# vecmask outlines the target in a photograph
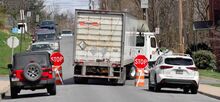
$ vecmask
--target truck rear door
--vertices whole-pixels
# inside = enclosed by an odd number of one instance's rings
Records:
[[[120,63],[121,53],[121,40],[123,24],[122,21],[122,15],[112,14],[102,14],[96,13],[98,14],[90,13],[82,13],[78,12],[77,15],[77,19],[76,24],[77,22],[76,33],[76,44],[75,61],[83,61],[96,62],[100,61],[113,62],[111,63],[116,62]]]

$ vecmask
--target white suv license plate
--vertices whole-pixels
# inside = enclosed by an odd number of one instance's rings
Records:
[[[183,70],[176,70],[176,74],[183,74]]]

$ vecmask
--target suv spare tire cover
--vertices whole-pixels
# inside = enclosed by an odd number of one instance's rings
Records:
[[[29,81],[33,81],[31,82],[39,80],[41,78],[42,74],[42,70],[40,65],[36,63],[32,63],[28,64],[24,69],[24,71],[23,74],[25,79]]]

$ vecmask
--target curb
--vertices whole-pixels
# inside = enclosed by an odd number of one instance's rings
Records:
[[[4,88],[1,90],[0,91],[0,102],[5,96],[5,95],[9,90],[9,84],[8,86]]]
[[[220,100],[220,96],[210,94],[206,92],[198,91],[199,93],[207,96],[210,97]]]

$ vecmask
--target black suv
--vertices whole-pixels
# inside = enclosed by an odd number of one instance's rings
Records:
[[[57,25],[54,21],[50,20],[45,20],[41,22],[39,26],[41,29],[56,29],[56,25]]]
[[[47,52],[25,52],[23,53],[19,53],[14,55],[13,58],[13,64],[8,64],[8,68],[10,68],[10,74],[9,76],[10,80],[11,96],[12,98],[16,98],[18,94],[19,92],[20,94],[21,89],[29,89],[33,91],[37,89],[41,89],[46,88],[48,93],[51,95],[55,95],[56,93],[55,75],[52,69],[52,65],[50,61],[50,54]]]

